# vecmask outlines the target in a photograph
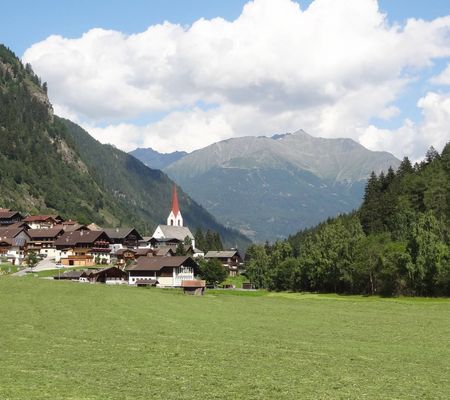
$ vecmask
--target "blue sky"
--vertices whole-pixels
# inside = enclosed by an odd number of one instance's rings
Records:
[[[237,79],[244,78],[242,84],[216,87],[217,76],[204,87],[196,81],[189,82],[194,93],[186,92],[186,88],[173,88],[171,83],[149,82],[153,77],[123,88],[130,91],[128,103],[125,98],[108,108],[112,93],[108,82],[101,82],[105,76],[111,75],[111,87],[117,79],[125,79],[136,65],[120,65],[121,56],[114,54],[114,44],[109,50],[99,45],[98,52],[108,59],[106,66],[111,65],[111,72],[104,69],[101,77],[92,80],[91,87],[80,88],[80,81],[70,84],[61,74],[63,59],[67,73],[76,75],[81,66],[67,61],[61,54],[70,48],[70,54],[83,55],[83,71],[88,71],[95,63],[83,40],[71,42],[65,39],[78,39],[95,27],[116,31],[124,35],[123,54],[129,54],[131,44],[126,42],[127,35],[142,34],[151,26],[167,21],[184,26],[186,38],[191,25],[202,18],[206,20],[219,17],[231,22],[239,18],[247,1],[239,0],[138,0],[134,1],[104,0],[44,0],[38,1],[24,0],[19,7],[13,1],[2,4],[2,23],[0,27],[0,40],[21,57],[25,54],[37,73],[49,83],[49,94],[57,112],[80,123],[99,139],[129,150],[134,146],[151,146],[163,151],[195,149],[212,141],[245,134],[267,134],[306,127],[313,134],[330,137],[339,135],[351,137],[370,148],[418,157],[428,144],[442,146],[444,133],[423,139],[421,131],[434,124],[430,119],[435,103],[446,114],[448,85],[437,85],[430,82],[450,63],[444,47],[437,56],[422,42],[424,62],[412,62],[407,54],[389,71],[371,72],[359,61],[348,69],[368,74],[367,85],[364,77],[349,84],[349,77],[342,77],[341,70],[346,65],[335,65],[337,80],[324,70],[323,85],[311,85],[310,92],[304,91],[305,82],[298,81],[298,94],[280,78],[279,86],[273,81],[287,72],[271,73],[272,66],[268,64],[265,75],[259,78],[257,86],[263,94],[260,99],[249,91],[253,84],[238,72]],[[450,35],[431,21],[450,14],[450,0],[380,0],[378,4],[391,26],[396,22],[403,31],[407,18],[419,18],[428,21],[433,32],[429,37],[439,41],[439,46],[445,47]],[[362,100],[351,102],[351,91],[364,100],[364,91],[371,93],[369,85],[387,99],[384,104],[378,99],[370,99],[373,103],[351,115],[342,104],[351,109]],[[289,0],[256,0],[255,16],[265,7],[271,7],[275,15],[278,5],[290,10]],[[203,68],[203,60],[196,59],[197,67],[192,67],[189,60],[171,68],[183,73],[186,68],[194,68],[190,73],[190,78]],[[326,4],[331,7],[338,3],[345,9],[345,0],[316,0],[321,3],[321,19],[333,18],[326,11]],[[336,16],[353,24],[359,14],[365,12],[364,6],[353,15]],[[168,138],[174,130],[182,132],[178,137],[189,137],[190,141],[186,143]],[[332,121],[349,126],[334,133],[329,126]],[[162,105],[148,93],[153,90],[168,101]],[[55,45],[46,40],[51,35],[60,35],[64,40]],[[249,119],[246,123],[232,121],[238,110],[242,112],[242,119]],[[360,18],[371,23],[375,14],[373,10]],[[267,123],[252,127],[249,120],[265,119]],[[229,32],[231,42],[238,43],[245,39]],[[313,0],[299,1],[302,10],[306,10]],[[91,33],[90,40],[100,44],[99,34]],[[428,26],[414,28],[419,39],[421,29],[429,33]],[[416,44],[399,36],[397,38],[413,48]],[[100,85],[103,89],[104,97],[93,95]],[[212,24],[215,32],[223,33],[221,24]],[[327,93],[343,90],[341,99]],[[387,45],[386,64],[390,64],[391,50]],[[381,48],[383,32],[380,36],[374,48]],[[141,35],[148,43],[158,37]],[[206,38],[200,38],[197,47],[206,45]],[[321,101],[317,97],[322,91],[326,93]],[[310,112],[313,118],[299,116]],[[411,80],[407,84],[400,82],[407,77]],[[419,59],[423,56],[419,50],[415,57]],[[82,79],[83,86],[87,85],[85,74]],[[285,101],[286,96],[292,96],[292,102]],[[173,42],[165,36],[168,46]],[[230,77],[236,72],[232,66]],[[287,69],[295,75],[295,68]],[[355,40],[360,33],[355,29]],[[410,67],[413,73],[404,73]],[[285,98],[276,99],[277,93]],[[291,21],[294,32],[296,22]],[[25,53],[32,45],[34,50]],[[273,93],[268,89],[274,84]],[[408,136],[408,140],[396,140]],[[237,30],[233,24],[230,31]],[[289,10],[284,17],[289,19]],[[141,107],[147,100],[149,105]]]

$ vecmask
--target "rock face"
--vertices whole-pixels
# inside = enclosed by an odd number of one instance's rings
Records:
[[[386,171],[391,165],[395,170],[400,162],[390,153],[370,151],[351,139],[327,139],[314,137],[301,130],[294,133],[264,137],[244,137],[225,140],[189,154],[168,166],[165,170],[182,188],[227,226],[236,228],[256,241],[273,240],[284,237],[299,230],[316,224],[331,216],[356,209],[361,203],[365,181],[371,172]]]

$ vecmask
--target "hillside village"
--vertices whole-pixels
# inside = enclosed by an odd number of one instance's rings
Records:
[[[134,227],[103,228],[93,223],[85,225],[73,220],[65,220],[58,215],[34,215],[24,216],[18,211],[0,208],[0,259],[16,266],[27,266],[30,254],[36,255],[37,259],[53,262],[62,270],[54,279],[75,280],[82,282],[98,282],[110,284],[127,284],[136,286],[183,287],[194,290],[205,287],[205,281],[195,280],[199,272],[199,259],[218,260],[227,269],[230,276],[236,276],[243,264],[242,257],[237,249],[204,252],[197,247],[195,238],[188,226],[184,226],[182,214],[179,205],[177,191],[174,184],[172,196],[171,210],[166,223],[157,226],[152,236],[142,236]],[[101,268],[93,269],[96,265]]]

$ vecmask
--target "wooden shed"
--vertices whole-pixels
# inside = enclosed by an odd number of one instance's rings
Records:
[[[198,295],[203,295],[206,285],[206,281],[204,280],[186,280],[182,281],[181,286],[182,287],[185,294]]]

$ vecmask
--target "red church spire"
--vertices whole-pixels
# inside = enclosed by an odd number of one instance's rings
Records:
[[[172,211],[175,217],[177,216],[180,211],[179,206],[177,193],[176,186],[174,183],[173,187],[172,202]]]

